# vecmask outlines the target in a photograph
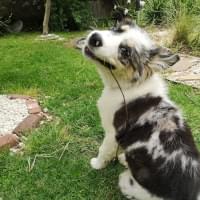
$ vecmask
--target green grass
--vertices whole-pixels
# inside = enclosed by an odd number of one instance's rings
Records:
[[[118,164],[111,163],[106,169],[99,171],[92,170],[89,165],[90,158],[96,155],[98,147],[103,137],[103,131],[101,127],[97,109],[96,102],[101,93],[102,88],[102,84],[93,64],[83,58],[80,52],[74,49],[62,42],[48,41],[39,42],[35,40],[36,34],[25,34],[17,36],[9,36],[0,38],[0,93],[17,93],[29,94],[37,96],[43,106],[48,108],[50,113],[54,116],[54,120],[43,125],[31,134],[27,133],[28,137],[25,150],[24,155],[10,156],[8,151],[0,152],[0,197],[4,200],[36,200],[40,199],[71,200],[124,200],[117,187],[118,175],[124,169]],[[173,100],[177,102],[183,110],[184,114],[192,127],[196,142],[200,145],[200,114],[200,91],[182,85],[170,84],[170,94]],[[80,34],[63,34],[67,41]],[[29,168],[28,160],[32,164],[36,155],[42,156],[37,158],[31,171]],[[67,147],[63,154],[64,147]],[[43,155],[47,153],[49,157]]]

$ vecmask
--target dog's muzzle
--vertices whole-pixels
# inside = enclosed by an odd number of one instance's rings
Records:
[[[101,59],[95,55],[93,51],[97,48],[99,48],[103,46],[103,42],[102,38],[100,34],[96,32],[94,32],[88,39],[86,43],[85,37],[76,42],[78,43],[76,45],[79,49],[82,48],[85,55],[91,59],[98,62],[99,63],[105,67],[109,69],[116,69],[116,67],[110,63],[106,62],[105,60]]]

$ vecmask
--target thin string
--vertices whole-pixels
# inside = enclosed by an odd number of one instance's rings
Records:
[[[125,124],[125,128],[129,127],[128,126],[129,120],[128,110],[126,101],[125,96],[121,87],[117,79],[112,70],[112,68],[109,68],[109,70],[113,78],[117,84],[122,95],[124,103],[125,109],[126,119]],[[119,148],[119,144],[118,144],[115,157],[115,160],[118,160],[118,154]]]

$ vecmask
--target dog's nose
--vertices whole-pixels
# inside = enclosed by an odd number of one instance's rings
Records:
[[[103,46],[103,44],[101,36],[97,33],[94,33],[90,36],[89,41],[89,45],[92,47],[99,47]]]

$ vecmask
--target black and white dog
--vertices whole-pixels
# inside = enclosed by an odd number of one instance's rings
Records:
[[[100,169],[105,167],[115,156],[118,146],[122,147],[124,154],[119,155],[120,161],[127,165],[127,170],[119,176],[119,186],[123,194],[129,199],[148,200],[200,200],[200,166],[199,153],[196,147],[191,133],[179,110],[173,102],[168,98],[166,85],[157,73],[157,69],[169,67],[178,61],[180,58],[164,48],[158,46],[150,39],[146,33],[128,19],[124,19],[118,26],[111,30],[93,31],[87,37],[83,50],[85,55],[97,63],[97,68],[104,84],[104,89],[98,102],[98,106],[102,122],[102,125],[105,130],[105,137],[103,142],[99,149],[98,157],[91,159],[91,166],[95,169]],[[126,104],[124,102],[123,97],[119,89],[119,84],[125,96]],[[113,76],[118,80],[118,85],[117,83]]]

